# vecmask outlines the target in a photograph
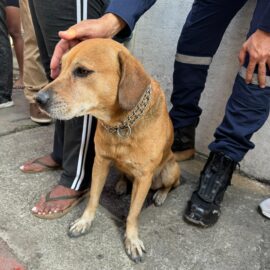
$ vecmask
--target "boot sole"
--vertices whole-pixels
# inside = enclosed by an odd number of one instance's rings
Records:
[[[184,214],[184,218],[187,222],[187,223],[198,226],[203,228],[207,228],[213,226],[214,224],[209,225],[204,223],[201,221],[196,220],[192,219],[189,217],[185,215]]]

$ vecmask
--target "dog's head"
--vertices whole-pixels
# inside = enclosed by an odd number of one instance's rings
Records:
[[[40,107],[52,117],[65,120],[78,116],[87,114],[91,114],[102,120],[108,120],[121,111],[126,111],[130,110],[137,104],[145,90],[150,83],[150,78],[145,72],[142,66],[129,52],[125,47],[110,39],[93,39],[82,42],[73,48],[63,57],[61,71],[60,75],[37,94],[36,100]]]

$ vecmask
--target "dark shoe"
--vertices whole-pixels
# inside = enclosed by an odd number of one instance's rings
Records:
[[[211,152],[206,164],[200,176],[200,181],[199,188],[193,192],[191,199],[188,203],[184,216],[185,220],[194,224],[206,227],[213,225],[217,222],[221,212],[220,207],[224,194],[227,188],[231,181],[232,175],[237,163],[222,153],[216,152]]]
[[[173,151],[177,161],[181,161],[190,159],[194,158],[195,152],[195,127],[193,126],[187,126],[189,127],[179,128],[174,131],[174,141],[172,147],[172,151]]]
[[[52,119],[46,114],[41,111],[36,103],[30,103],[30,117],[32,121],[41,124],[48,124],[52,122]]]

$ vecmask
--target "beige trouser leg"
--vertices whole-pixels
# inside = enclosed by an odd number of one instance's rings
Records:
[[[28,0],[20,0],[20,4],[22,25],[24,30],[24,74],[25,96],[30,103],[34,103],[33,98],[37,91],[38,91],[42,88],[48,83],[43,67],[41,63],[40,56],[35,35],[34,28],[32,22],[30,11],[28,3]]]

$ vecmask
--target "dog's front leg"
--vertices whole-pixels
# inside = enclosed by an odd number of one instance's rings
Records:
[[[129,214],[127,218],[126,230],[125,239],[125,243],[124,241],[126,251],[128,255],[133,261],[137,263],[137,262],[142,261],[143,256],[143,252],[145,252],[145,248],[143,242],[139,239],[138,234],[138,217],[140,213],[146,197],[150,188],[152,181],[152,175],[145,175],[141,177],[134,179],[133,184],[131,199],[131,204]]]
[[[110,165],[110,160],[102,158],[103,157],[96,156],[94,162],[92,176],[92,180],[90,194],[90,198],[87,206],[82,216],[78,219],[71,223],[68,233],[69,237],[78,237],[85,234],[89,232],[93,219],[94,219],[96,210],[99,203],[100,196],[102,191],[109,171]]]

